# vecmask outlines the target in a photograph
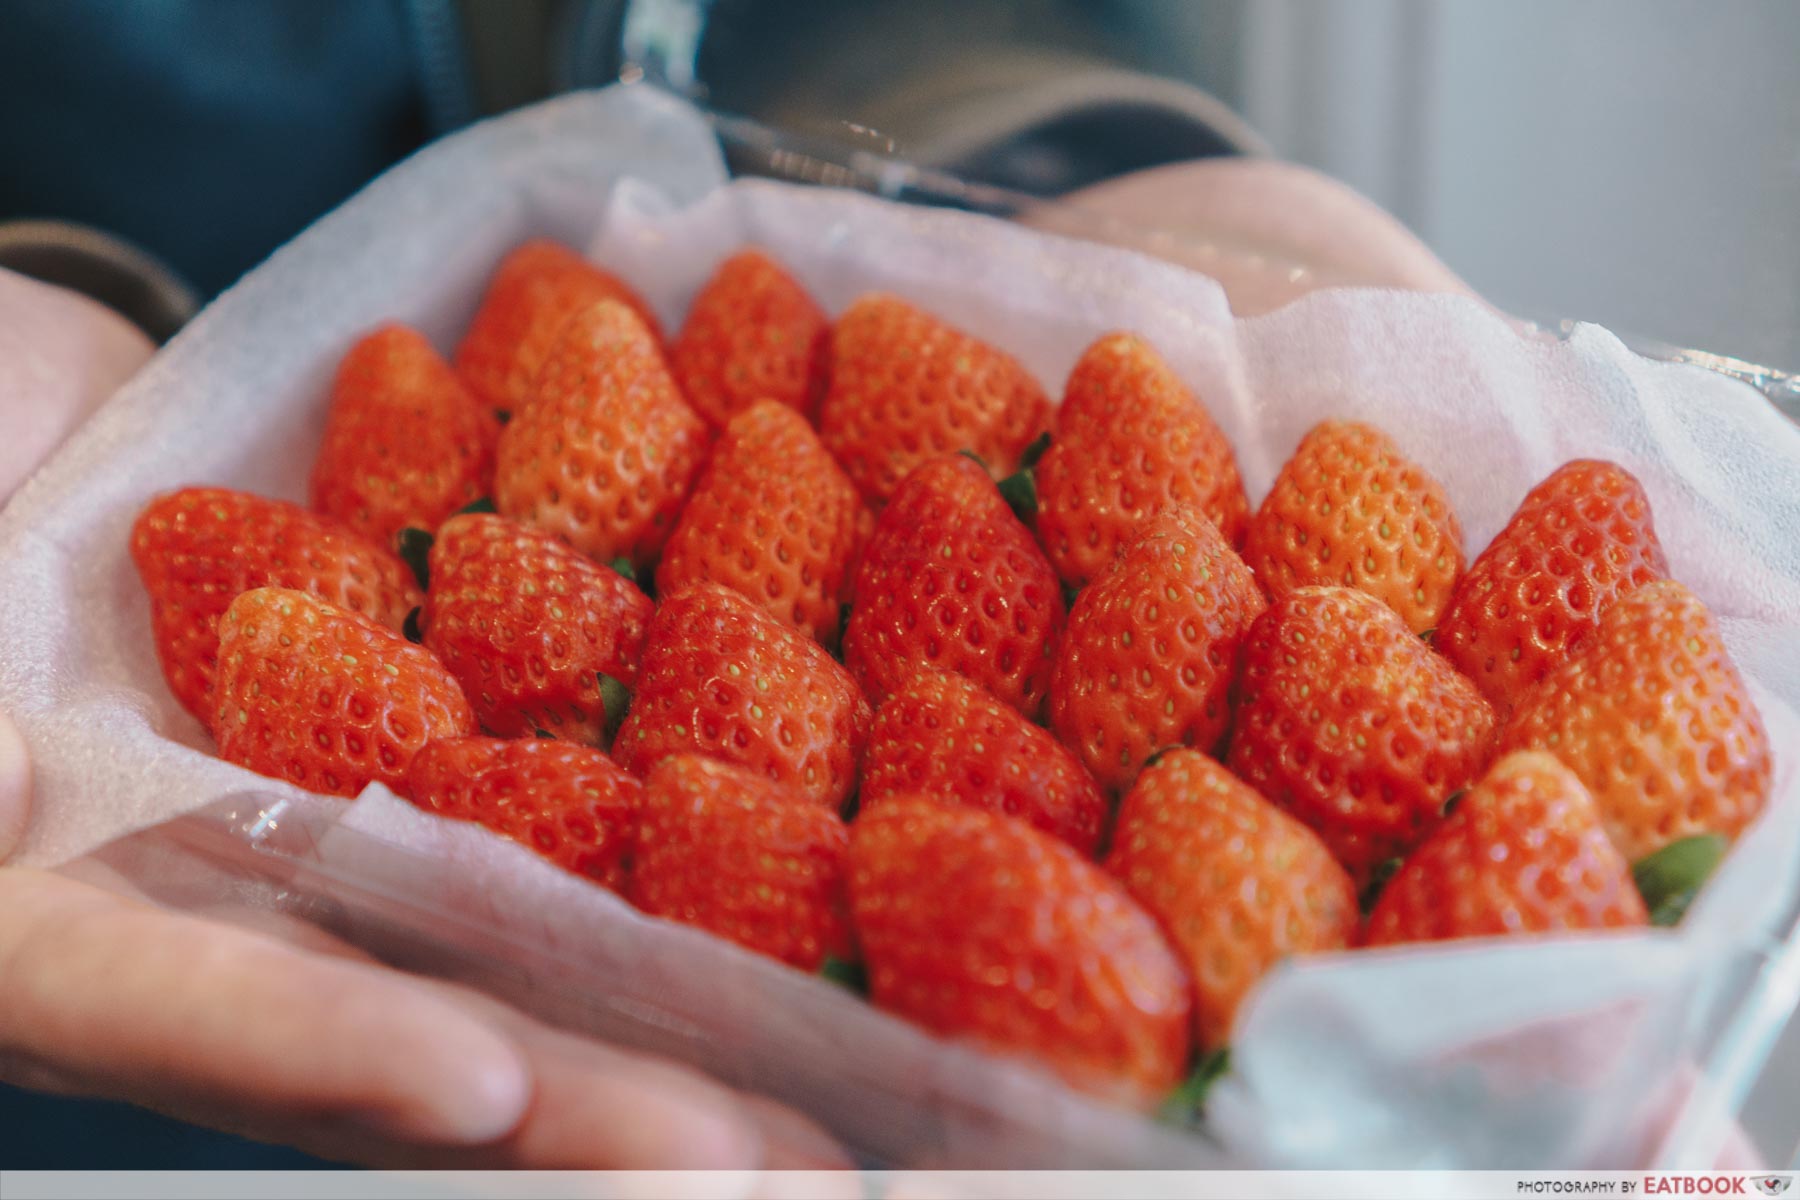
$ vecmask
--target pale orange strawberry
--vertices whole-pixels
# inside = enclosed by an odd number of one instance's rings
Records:
[[[411,801],[420,808],[451,819],[474,821],[529,848],[567,870],[617,891],[623,887],[642,802],[643,785],[598,750],[553,739],[466,737],[432,741],[412,759],[407,778]]]
[[[849,833],[838,814],[753,771],[691,754],[664,759],[648,776],[628,892],[631,901],[646,912],[697,927],[804,970],[816,971],[829,955],[846,961],[852,954],[845,880]]]
[[[980,457],[997,477],[1011,474],[1025,448],[1048,426],[1050,411],[1043,389],[1025,368],[1010,355],[891,295],[864,295],[837,319],[831,338],[830,382],[819,412],[820,436],[871,505],[883,505],[905,478],[926,459],[965,449]]]
[[[210,722],[219,640],[218,621],[234,598],[246,590],[267,586],[297,589],[363,615],[398,633],[421,598],[411,572],[396,555],[338,522],[288,503],[221,488],[189,487],[157,497],[140,513],[132,529],[131,556],[151,601],[153,638],[166,682],[177,701],[203,722]]]
[[[853,605],[844,634],[844,661],[873,703],[880,704],[918,668],[929,665],[962,673],[1032,719],[1040,712],[1047,689],[1054,650],[1065,616],[1057,578],[1027,528],[1021,524],[981,466],[966,455],[950,454],[927,461],[908,476],[878,520],[856,571]]]
[[[1500,738],[1498,750],[1537,749],[1548,751],[1569,767],[1594,796],[1611,839],[1633,863],[1673,841],[1708,833],[1734,837],[1762,811],[1771,791],[1772,759],[1768,732],[1706,606],[1682,584],[1666,581],[1647,584],[1616,601],[1600,618],[1585,647],[1524,695]]]
[[[312,506],[384,545],[392,545],[401,528],[433,529],[452,513],[487,495],[491,489],[494,449],[501,430],[491,411],[477,400],[419,332],[392,323],[363,336],[345,355],[334,378],[328,422],[310,480]]]
[[[430,586],[421,615],[424,645],[436,653],[463,686],[485,731],[505,738],[544,734],[600,746],[623,712],[607,713],[608,677],[622,690],[635,685],[642,645],[655,605],[636,585],[611,568],[591,561],[548,533],[489,514],[463,514],[444,523],[430,552]],[[614,703],[622,711],[622,693]]]
[[[1626,861],[1605,835],[1594,800],[1576,777],[1549,754],[1520,751],[1501,758],[1460,800],[1454,811],[1384,887],[1371,914],[1365,941],[1369,945],[1456,938],[1644,926],[1649,918]]]
[[[1053,565],[1066,583],[1080,588],[1101,575],[1124,548],[1137,540],[1148,520],[1171,506],[1189,506],[1209,517],[1232,546],[1242,540],[1250,513],[1232,449],[1206,409],[1143,338],[1123,333],[1107,335],[1088,348],[1069,376],[1052,443],[1036,466],[1037,532]]]
[[[1510,522],[1461,577],[1437,626],[1432,644],[1475,683],[1498,708],[1507,712],[1536,683],[1584,645],[1604,612],[1619,596],[1668,575],[1668,567],[1653,526],[1649,504],[1638,481],[1622,468],[1610,462],[1582,460],[1565,464],[1529,492]]]
[[[219,622],[219,660],[212,727],[220,758],[316,792],[351,797],[375,781],[404,796],[408,793],[407,774],[414,755],[431,742],[473,734],[474,716],[457,682],[428,650],[357,614],[291,589],[259,588],[238,595]]]
[[[1353,943],[1360,921],[1356,890],[1349,876],[1310,829],[1280,810],[1209,757],[1195,750],[1175,749],[1163,755],[1139,776],[1122,803],[1105,865],[1158,920],[1187,960],[1196,984],[1196,1038],[1203,1051],[1227,1045],[1240,1004],[1264,974],[1288,957],[1344,948]]]
[[[511,419],[499,442],[494,496],[501,515],[549,530],[585,554],[603,561],[625,556],[639,569],[650,567],[662,550],[706,456],[706,426],[680,396],[650,330],[623,303],[604,301],[574,313],[549,349],[533,390],[534,400]]]
[[[1230,720],[1229,692],[1240,642],[1267,604],[1250,572],[1207,518],[1189,509],[1172,508],[1150,519],[1138,540],[1091,585],[1078,594],[1057,652],[1050,687],[1050,725],[1108,791],[1123,794],[1151,753],[1181,744],[1211,752],[1219,749]]]
[[[732,589],[785,624],[804,631],[828,647],[837,645],[842,607],[849,597],[854,560],[873,520],[858,493],[799,413],[776,401],[761,401],[732,418],[686,505],[657,570],[657,585],[664,595],[673,595],[698,582],[713,582]]]
[[[530,402],[538,373],[553,341],[574,313],[604,299],[618,300],[634,311],[659,346],[663,336],[653,310],[629,285],[556,242],[539,239],[521,245],[503,260],[489,282],[480,307],[455,355],[455,368],[479,397],[499,413],[515,413]]]
[[[1477,689],[1408,629],[1393,610],[1366,593],[1338,586],[1294,590],[1273,602],[1244,638],[1228,764],[1235,774],[1316,830],[1361,886],[1389,859],[1405,855],[1435,828],[1450,797],[1477,776],[1488,760],[1496,718]]]
[[[621,764],[642,777],[673,754],[699,754],[746,767],[822,806],[840,808],[852,790],[871,719],[869,708],[848,672],[814,641],[774,619],[733,591],[702,583],[665,600],[651,620],[631,709],[614,742],[614,752]]]
[[[1106,799],[1080,763],[1048,733],[968,679],[950,672],[928,668],[916,672],[876,713],[864,757],[858,798],[861,811],[867,812],[895,796],[918,793],[1015,817],[1060,838],[1090,857],[1100,841],[1108,811]]]
[[[718,428],[759,401],[774,401],[810,417],[823,391],[829,359],[829,320],[805,291],[767,252],[751,247],[727,259],[695,298],[682,329],[670,347],[670,365],[688,401],[708,423]]]
[[[965,1038],[1004,1052],[1034,1057],[1079,1087],[1139,1104],[1159,1101],[1186,1070],[1191,1041],[1192,983],[1157,925],[1118,881],[1066,844],[1025,824],[996,814],[913,796],[895,798],[852,824],[849,867],[852,913],[874,1003],[943,1036]]]
[[[1242,555],[1272,599],[1308,586],[1342,585],[1369,593],[1393,608],[1416,634],[1435,627],[1464,566],[1460,527],[1441,484],[1400,452],[1389,437],[1368,425],[1334,420],[1317,425],[1304,437],[1251,522]]]

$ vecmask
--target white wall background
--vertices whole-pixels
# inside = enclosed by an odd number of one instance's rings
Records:
[[[1400,216],[1456,270],[1497,303],[1528,315],[1591,318],[1621,331],[1800,369],[1800,4],[1789,0],[1515,0],[1509,3],[1435,3],[1430,0],[1243,0],[1236,102],[1281,152],[1351,182]]]

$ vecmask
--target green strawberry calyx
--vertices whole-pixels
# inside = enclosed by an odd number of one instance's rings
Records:
[[[421,590],[429,590],[429,554],[435,539],[431,533],[421,528],[409,526],[400,530],[396,544],[398,556],[411,568]]]
[[[1230,1072],[1230,1049],[1225,1046],[1200,1056],[1184,1081],[1175,1088],[1158,1108],[1158,1118],[1167,1123],[1192,1126],[1203,1115],[1206,1099],[1214,1084]]]
[[[998,482],[997,489],[1021,522],[1029,528],[1035,527],[1035,519],[1039,508],[1035,470],[1037,464],[1051,444],[1051,435],[1047,431],[1031,442],[1021,454],[1019,470]]]
[[[1722,860],[1729,846],[1727,839],[1717,834],[1701,834],[1672,842],[1638,861],[1632,868],[1633,877],[1654,925],[1668,927],[1678,924],[1696,896]]]
[[[632,694],[623,682],[601,671],[597,677],[604,714],[604,743],[609,748],[629,710]]]
[[[818,972],[821,977],[858,995],[864,996],[868,995],[868,982],[866,972],[862,963],[827,955]]]

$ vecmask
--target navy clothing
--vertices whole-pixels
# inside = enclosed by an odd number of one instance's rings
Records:
[[[197,1170],[310,1170],[334,1166],[296,1151],[204,1130],[123,1104],[45,1096],[0,1086],[0,1168],[11,1170]]]
[[[0,218],[50,217],[78,221],[124,237],[170,263],[207,296],[225,287],[291,236],[422,142],[430,130],[418,54],[430,6],[351,0],[9,0],[0,6]]]

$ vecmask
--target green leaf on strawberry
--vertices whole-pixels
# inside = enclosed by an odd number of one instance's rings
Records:
[[[1728,847],[1727,839],[1717,834],[1704,834],[1678,840],[1639,860],[1632,868],[1632,875],[1655,925],[1666,927],[1677,925],[1695,897],[1722,860]]]

